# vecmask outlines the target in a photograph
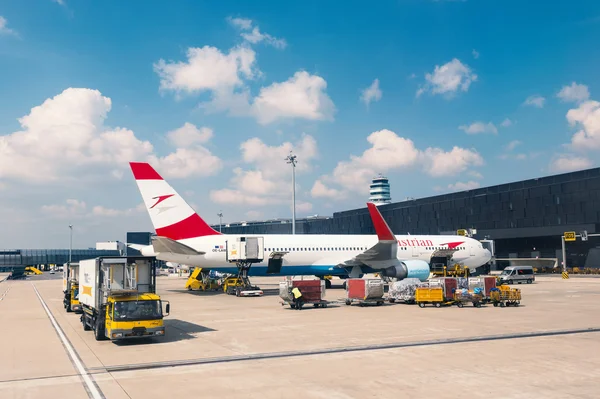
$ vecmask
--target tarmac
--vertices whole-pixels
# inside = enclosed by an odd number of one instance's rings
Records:
[[[536,283],[519,285],[523,298],[520,307],[425,307],[397,303],[374,307],[347,306],[342,303],[323,308],[309,307],[299,311],[281,305],[277,290],[279,278],[252,279],[266,292],[264,297],[239,298],[218,292],[191,292],[184,289],[186,277],[162,277],[158,279],[159,294],[171,303],[171,314],[165,318],[167,333],[163,339],[121,342],[95,341],[92,331],[83,331],[78,314],[65,312],[62,303],[61,278],[34,276],[24,280],[6,280],[0,286],[0,398],[163,398],[189,396],[229,398],[376,398],[405,397],[428,398],[542,398],[547,399],[598,398],[600,381],[600,279],[581,277],[567,280],[538,276]],[[327,300],[343,299],[345,292],[340,287],[327,290]]]

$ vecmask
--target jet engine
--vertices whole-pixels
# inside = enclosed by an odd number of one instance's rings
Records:
[[[430,274],[430,269],[429,264],[425,261],[416,259],[414,260],[408,260],[400,261],[400,265],[396,266],[392,266],[384,269],[380,272],[384,276],[394,278],[401,280],[407,278],[417,278],[422,281],[426,281]]]

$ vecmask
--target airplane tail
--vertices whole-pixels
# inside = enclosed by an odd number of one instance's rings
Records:
[[[158,174],[152,166],[147,163],[135,162],[130,162],[131,169],[157,235],[174,240],[181,240],[198,237],[221,234],[209,226],[177,192]]]

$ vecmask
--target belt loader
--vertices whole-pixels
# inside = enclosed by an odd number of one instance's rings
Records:
[[[72,263],[65,263],[63,266],[63,291],[64,295],[63,302],[64,307],[67,312],[75,312],[79,313],[81,310],[81,305],[78,298],[79,294],[79,285],[78,281],[79,275],[79,263],[76,262]]]
[[[79,297],[82,307],[82,313],[81,320],[84,330],[93,330],[96,340],[117,340],[141,337],[165,336],[163,317],[168,315],[170,311],[170,305],[168,301],[163,301],[156,293],[156,261],[155,257],[133,256],[127,257],[102,257],[80,261],[79,276],[80,291]],[[166,304],[165,315],[162,310],[164,302]]]

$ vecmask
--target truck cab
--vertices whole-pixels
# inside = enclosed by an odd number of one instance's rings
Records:
[[[165,332],[163,317],[169,314],[170,308],[170,304],[166,304],[166,314],[163,314],[162,307],[162,302],[160,296],[150,293],[139,295],[132,295],[128,294],[122,295],[116,293],[108,298],[108,303],[106,307],[105,328],[105,336],[111,339],[122,339],[134,337],[153,336],[164,336]]]

